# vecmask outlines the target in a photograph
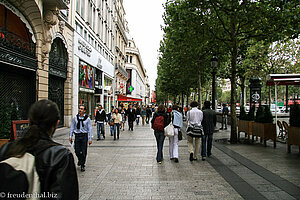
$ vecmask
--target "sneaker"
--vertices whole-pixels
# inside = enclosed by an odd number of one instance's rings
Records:
[[[191,161],[195,160],[193,158],[193,153],[190,153],[190,155],[189,160]]]
[[[81,168],[81,172],[84,172],[85,171],[85,167],[83,165]]]
[[[220,128],[220,130],[223,130],[223,128]]]
[[[99,141],[101,139],[99,138],[96,140]]]
[[[105,139],[105,135],[103,135],[103,139]]]
[[[158,161],[158,164],[162,164],[162,161]]]
[[[177,163],[179,162],[178,158],[174,158],[174,162]]]
[[[206,159],[206,157],[202,157],[202,161],[205,161]]]
[[[174,160],[174,158],[170,158],[170,160]]]
[[[78,160],[77,166],[80,166],[80,161]]]
[[[224,129],[227,130],[227,128]]]

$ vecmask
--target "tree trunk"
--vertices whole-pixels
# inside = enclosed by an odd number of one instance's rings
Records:
[[[201,75],[199,72],[198,80],[198,84],[199,82],[198,87],[198,101],[199,105],[202,105],[202,99],[201,84]]]
[[[241,99],[241,103],[240,107],[244,107],[245,108],[246,101],[245,94],[245,77],[242,77],[240,78],[241,82],[241,87],[240,85],[241,89],[242,96]]]
[[[234,144],[237,143],[237,125],[236,106],[236,90],[237,88],[236,83],[237,65],[236,67],[237,60],[238,48],[236,32],[236,16],[232,16],[231,21],[231,33],[232,33],[231,37],[232,41],[231,60],[231,107],[230,111],[231,115],[231,128],[230,143]]]

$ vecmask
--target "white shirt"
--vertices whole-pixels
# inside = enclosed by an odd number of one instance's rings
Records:
[[[188,125],[194,124],[192,125],[201,125],[201,123],[203,119],[203,112],[197,108],[192,108],[191,110],[187,112],[187,117]]]

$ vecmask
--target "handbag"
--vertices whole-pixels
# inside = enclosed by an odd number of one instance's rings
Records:
[[[178,130],[178,139],[179,141],[183,139],[182,133],[181,130]]]
[[[169,124],[169,125],[164,128],[164,135],[168,137],[173,137],[174,135],[174,127],[172,123]]]
[[[194,125],[192,124],[188,126],[187,129],[187,135],[191,136],[192,137],[202,137],[203,135],[203,129],[202,125]]]
[[[114,126],[114,120],[113,118],[110,122],[110,126]]]

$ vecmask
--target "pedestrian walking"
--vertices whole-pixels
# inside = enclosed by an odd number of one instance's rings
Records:
[[[49,100],[40,100],[32,105],[29,111],[29,127],[24,135],[20,139],[4,144],[0,150],[0,168],[1,178],[0,191],[4,194],[8,194],[14,191],[16,195],[22,193],[39,195],[46,194],[54,194],[53,198],[64,199],[79,199],[78,180],[73,155],[67,147],[53,141],[52,138],[59,122],[60,114],[57,104]],[[31,163],[33,166],[30,172]],[[26,163],[24,167],[24,160],[26,160]],[[23,160],[23,164],[19,161]],[[13,164],[9,162],[16,162]]]
[[[114,123],[114,118],[113,120],[112,116],[115,111],[114,107],[112,105],[111,111],[112,112],[108,113],[107,118],[108,118],[108,122],[110,127],[110,133],[112,137],[114,134],[114,126],[115,128]]]
[[[142,123],[143,127],[145,124],[147,112],[146,111],[146,107],[144,106],[143,105],[141,111]]]
[[[174,128],[174,135],[173,137],[169,137],[169,145],[170,159],[175,161],[177,163],[179,162],[178,157],[178,134],[180,130],[183,126],[183,116],[181,112],[179,112],[179,108],[177,105],[173,105],[172,110],[172,121]]]
[[[135,109],[132,108],[132,105],[129,105],[129,107],[126,112],[126,115],[128,120],[129,130],[133,131],[133,123],[135,120],[136,116]]]
[[[203,118],[202,123],[204,134],[202,137],[201,150],[201,154],[203,162],[206,158],[207,157],[205,156],[210,157],[212,153],[211,154],[213,135],[216,123],[216,115],[215,111],[210,108],[211,104],[209,101],[205,101],[204,103]]]
[[[163,160],[163,146],[165,138],[164,132],[164,128],[169,124],[169,119],[166,113],[165,112],[165,106],[160,104],[156,113],[155,112],[151,121],[152,127],[154,130],[154,134],[156,139],[157,145],[157,154],[156,159],[159,164],[161,164]]]
[[[120,130],[120,126],[122,122],[122,115],[120,114],[118,109],[115,109],[115,111],[112,115],[112,119],[114,120],[114,140],[119,139]],[[116,136],[117,134],[117,138]]]
[[[139,125],[139,121],[141,116],[141,109],[138,105],[136,111],[136,121],[137,125]]]
[[[122,109],[120,113],[122,117],[122,121],[121,126],[124,132],[125,128],[126,116],[125,108],[123,106]]]
[[[146,123],[149,124],[150,117],[152,116],[152,112],[150,107],[148,106],[147,105],[146,112]]]
[[[107,122],[106,113],[101,104],[100,106],[99,104],[98,111],[96,111],[95,124],[96,126],[97,124],[97,140],[98,142],[101,138],[100,134],[101,135],[103,136],[103,139],[105,139],[105,130],[104,123]]]
[[[78,166],[81,166],[81,172],[85,171],[85,166],[87,154],[87,144],[91,145],[92,143],[92,139],[93,135],[92,126],[90,118],[86,114],[86,108],[84,105],[80,105],[79,108],[79,112],[73,119],[70,130],[69,139],[70,143],[74,142],[72,141],[73,133],[75,136],[75,142],[74,140],[75,148],[75,153],[78,159]]]
[[[227,129],[227,122],[229,111],[229,110],[226,104],[223,104],[222,113],[222,125],[221,129],[222,131],[224,127],[226,131]]]
[[[191,126],[195,125],[197,126],[201,126],[201,123],[203,119],[203,112],[197,108],[198,104],[198,102],[194,101],[190,103],[191,109],[191,110],[187,112],[187,117],[188,127]],[[190,161],[197,160],[197,155],[199,151],[200,147],[200,137],[193,137],[189,135],[187,135],[188,152],[190,153],[190,158],[189,156]],[[194,140],[195,142],[195,147],[194,144]]]

